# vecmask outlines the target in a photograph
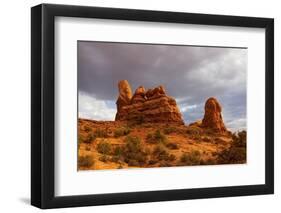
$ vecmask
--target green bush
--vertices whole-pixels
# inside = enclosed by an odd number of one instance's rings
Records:
[[[149,143],[153,144],[158,143],[163,143],[163,144],[167,143],[168,140],[166,136],[158,129],[159,130],[157,130],[152,134],[153,133],[148,133],[146,137],[146,141]]]
[[[139,137],[133,136],[127,136],[125,139],[125,147],[127,152],[134,152],[132,153],[139,152],[141,150],[141,146],[140,145],[141,139]]]
[[[117,129],[114,131],[114,137],[118,138],[119,137],[128,135],[131,131],[132,130],[128,127],[121,127]]]
[[[166,149],[166,148],[161,145],[157,145],[154,149],[153,151],[153,155],[160,161],[171,161],[175,160],[175,155],[171,154],[168,153]]]
[[[85,139],[84,143],[92,143],[92,140],[93,142],[96,138],[95,135],[91,132],[89,133],[88,134],[86,140]]]
[[[85,133],[86,132],[90,132],[92,130],[89,126],[85,125],[84,128]]]
[[[245,163],[246,161],[246,149],[243,147],[236,147],[232,146],[228,149],[226,149],[222,151],[219,153],[218,154],[217,160],[219,164],[230,164],[241,163]]]
[[[246,143],[247,133],[244,129],[243,131],[241,131],[237,133],[232,135],[233,146],[238,147],[246,147]]]
[[[124,147],[120,146],[116,146],[113,151],[113,155],[118,156],[122,156],[124,152]]]
[[[167,152],[164,146],[162,145],[158,145],[154,148],[153,153],[155,155],[163,154],[167,153]]]
[[[154,134],[154,139],[159,143],[163,143],[167,142],[167,139],[165,135],[161,133],[161,131],[160,130],[156,130]]]
[[[95,137],[100,138],[107,138],[108,136],[107,131],[103,129],[98,129],[100,128],[96,129],[94,133]]]
[[[183,163],[185,165],[199,165],[201,160],[200,153],[199,151],[192,151],[189,153],[185,153],[181,155],[180,159],[181,163]]]
[[[79,135],[78,139],[79,143],[89,143],[87,144],[92,143],[93,140],[95,140],[95,137],[93,133],[91,132],[90,132],[86,135],[88,136],[84,136],[79,134]]]
[[[242,131],[235,134],[233,134],[232,137],[232,143],[230,147],[218,153],[217,154],[217,162],[220,164],[227,164],[242,163],[246,163],[246,141],[247,133],[246,131]]]
[[[129,166],[140,166],[145,164],[147,160],[147,155],[141,146],[141,141],[139,137],[127,136],[126,135],[125,142],[125,146],[123,152],[123,156],[126,163],[128,163]]]
[[[78,161],[79,168],[80,167],[89,167],[93,165],[94,164],[94,160],[92,156],[91,155],[87,155],[85,156],[79,156]]]
[[[78,139],[78,143],[80,144],[84,142],[85,138],[84,136],[79,134]]]
[[[111,145],[106,141],[105,140],[101,141],[101,142],[97,144],[97,151],[102,154],[110,154],[111,150]]]

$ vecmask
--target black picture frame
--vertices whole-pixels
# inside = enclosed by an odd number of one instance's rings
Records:
[[[31,8],[31,204],[42,209],[53,208],[98,205],[130,203],[149,202],[190,199],[207,198],[216,198],[220,197],[270,194],[274,193],[274,20],[270,18],[264,18],[233,16],[201,14],[157,11],[122,9],[105,8],[99,7],[74,6],[46,4],[42,4]],[[123,20],[153,22],[209,25],[247,27],[254,28],[264,28],[266,33],[265,63],[265,83],[266,101],[265,112],[266,116],[265,141],[265,184],[257,185],[235,186],[215,187],[211,188],[185,189],[121,193],[65,196],[56,197],[54,194],[55,184],[54,157],[55,108],[54,61],[55,57],[54,50],[54,21],[57,16],[68,17],[93,18]]]

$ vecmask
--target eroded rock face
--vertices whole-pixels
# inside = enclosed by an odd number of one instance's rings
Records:
[[[132,99],[131,103],[133,104],[137,103],[141,103],[145,102],[146,99],[145,94],[145,88],[142,86],[141,86],[137,88],[132,98]]]
[[[223,121],[221,113],[222,109],[218,101],[213,97],[212,97],[208,99],[205,104],[205,111],[204,118],[203,118],[201,126],[204,128],[212,129],[213,131],[222,133],[227,131]]]
[[[128,105],[131,104],[132,95],[132,91],[130,86],[127,80],[122,80],[118,83],[119,95],[116,103],[117,107],[117,111],[121,111],[123,107]],[[119,116],[117,112],[116,117],[117,120]]]
[[[175,123],[184,124],[181,114],[174,98],[167,96],[164,87],[160,86],[153,89],[149,89],[146,91],[144,87],[140,85],[136,90],[130,101],[130,103],[126,102],[126,103],[120,98],[121,94],[120,93],[116,103],[117,105],[117,112],[115,120],[118,121],[146,122],[161,122],[168,123],[170,122]],[[119,87],[119,94],[120,92],[120,85]]]

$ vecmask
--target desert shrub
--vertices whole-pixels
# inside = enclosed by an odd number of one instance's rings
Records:
[[[78,139],[78,143],[80,144],[84,142],[85,138],[84,136],[79,134]]]
[[[143,165],[146,163],[147,159],[147,155],[141,146],[141,141],[139,137],[127,136],[126,135],[125,141],[125,145],[123,154],[124,160],[129,166],[138,166]],[[136,165],[135,161],[136,163],[137,161],[138,165]]]
[[[224,164],[245,163],[246,161],[246,149],[243,147],[236,147],[232,146],[228,149],[226,149],[218,153],[218,155],[217,160],[219,164]]]
[[[79,143],[91,143],[94,139],[95,141],[95,137],[93,133],[91,132],[90,132],[86,135],[88,136],[79,135],[78,138]]]
[[[139,152],[141,149],[140,143],[141,141],[139,137],[133,136],[127,136],[125,139],[125,147],[127,152]]]
[[[99,157],[99,160],[103,162],[107,162],[111,159],[106,155],[103,155]]]
[[[161,132],[158,128],[152,135],[152,133],[148,133],[146,137],[146,141],[149,143],[153,143],[151,144],[158,143],[163,143],[163,144],[167,143],[168,140],[166,136],[162,133]]]
[[[84,128],[85,133],[86,132],[90,132],[92,130],[89,126],[85,125]]]
[[[160,161],[171,161],[175,160],[175,156],[173,154],[169,154],[164,146],[160,145],[158,145],[154,148],[153,153],[153,155]]]
[[[173,143],[169,142],[171,143],[166,144],[166,147],[173,150],[178,149],[179,149],[179,148],[178,144],[174,143]]]
[[[185,165],[199,165],[200,163],[201,158],[200,156],[200,152],[198,151],[192,151],[189,153],[185,153],[181,155],[180,159],[181,163],[183,163]]]
[[[103,129],[98,128],[98,129],[95,130],[94,134],[96,138],[107,138],[108,136],[107,131]]]
[[[126,127],[121,127],[115,130],[114,133],[114,137],[118,138],[119,137],[127,135],[131,132],[131,129],[129,127],[125,126]]]
[[[232,135],[233,146],[238,147],[246,147],[246,143],[247,133],[244,129],[243,131],[241,131],[237,133]]]
[[[91,132],[89,132],[84,142],[85,143],[92,143],[92,140],[93,142],[96,138],[95,135]]]
[[[165,128],[164,128],[163,132],[165,133],[163,134],[169,134],[177,132],[177,128],[172,126],[170,126]]]
[[[232,143],[230,147],[221,151],[222,152],[217,153],[217,160],[219,164],[244,163],[246,162],[246,138],[247,134],[246,131],[242,131],[232,135]]]
[[[97,151],[102,154],[110,154],[111,150],[111,146],[106,140],[102,140],[101,142],[97,144]]]
[[[80,167],[89,167],[93,165],[94,164],[94,160],[92,156],[91,155],[87,155],[85,156],[79,156],[78,161],[79,168]]]
[[[158,145],[154,148],[153,153],[155,155],[163,154],[167,153],[167,152],[164,146],[160,145]]]
[[[165,143],[167,140],[166,136],[164,134],[163,135],[159,129],[155,131],[154,135],[154,139],[159,143]]]
[[[116,156],[122,156],[124,147],[118,146],[116,146],[113,150],[113,155]]]

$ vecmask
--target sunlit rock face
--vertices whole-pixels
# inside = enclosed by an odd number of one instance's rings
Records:
[[[119,91],[119,96],[116,103],[117,105],[117,113],[115,119],[117,121],[155,122],[174,123],[184,124],[182,117],[176,102],[174,98],[167,96],[164,88],[162,85],[155,88],[146,90],[143,86],[138,87],[133,95],[131,95],[131,88],[127,80],[123,80],[118,83]]]
[[[222,108],[216,98],[212,97],[208,99],[205,104],[205,111],[204,118],[203,118],[201,126],[204,128],[208,128],[211,129],[216,132],[220,132],[222,133],[226,131],[227,131],[222,118],[221,111],[222,113]]]

